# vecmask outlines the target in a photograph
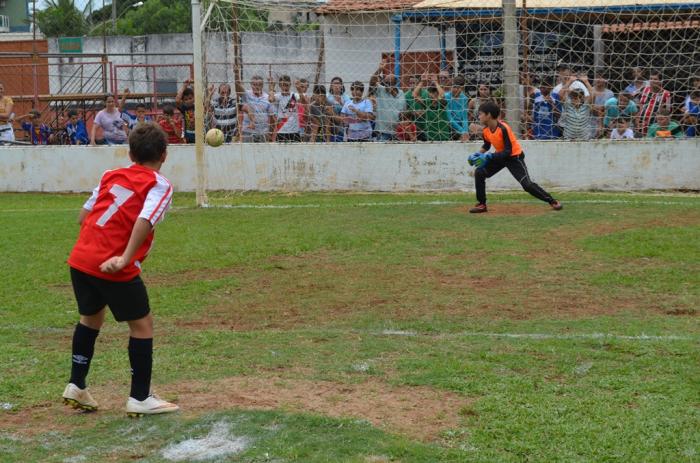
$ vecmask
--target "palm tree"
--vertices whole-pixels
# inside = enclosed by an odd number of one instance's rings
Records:
[[[75,36],[84,36],[87,30],[87,23],[82,13],[76,6],[74,0],[46,0],[47,8],[41,11],[36,11],[36,23],[40,30],[48,37]]]

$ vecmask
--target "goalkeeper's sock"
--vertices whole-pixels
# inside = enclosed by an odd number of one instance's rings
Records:
[[[86,377],[89,371],[91,360],[94,354],[94,348],[96,340],[99,334],[99,330],[96,330],[79,323],[75,327],[72,343],[72,355],[71,376],[69,382],[74,384],[81,389],[85,389],[86,385]]]

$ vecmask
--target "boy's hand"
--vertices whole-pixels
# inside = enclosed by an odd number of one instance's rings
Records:
[[[126,266],[128,262],[121,256],[115,256],[110,258],[103,262],[100,266],[100,270],[105,273],[110,273],[110,274],[118,272]]]

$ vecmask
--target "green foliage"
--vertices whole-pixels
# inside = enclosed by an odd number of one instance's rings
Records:
[[[76,6],[74,0],[48,0],[46,9],[36,12],[36,22],[38,27],[47,37],[80,36],[84,35],[87,31],[87,24],[85,19],[80,11]]]
[[[191,2],[187,0],[147,0],[142,6],[132,9],[125,13],[124,17],[119,19],[117,23],[117,35],[142,35],[172,33],[187,33],[191,31]]]

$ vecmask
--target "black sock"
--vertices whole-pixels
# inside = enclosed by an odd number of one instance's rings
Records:
[[[153,339],[142,339],[130,337],[128,351],[132,372],[132,376],[130,397],[140,401],[144,400],[150,395],[150,387],[152,368]]]
[[[71,376],[69,382],[74,384],[83,390],[86,386],[85,380],[89,370],[91,360],[93,356],[96,338],[98,337],[99,331],[88,327],[78,322],[75,328],[72,343],[72,359]]]

